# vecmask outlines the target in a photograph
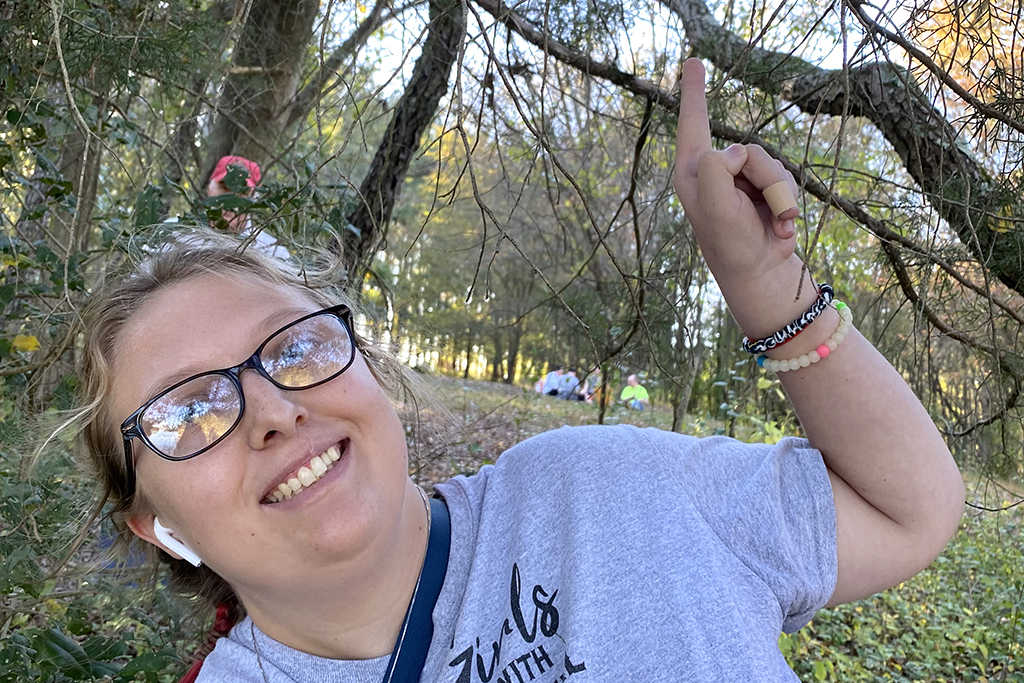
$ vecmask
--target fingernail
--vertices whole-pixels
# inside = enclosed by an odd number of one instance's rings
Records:
[[[724,152],[734,158],[739,158],[745,154],[745,150],[742,144],[734,143],[728,147]]]

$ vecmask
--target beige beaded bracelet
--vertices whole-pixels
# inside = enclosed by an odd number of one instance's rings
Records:
[[[765,370],[780,373],[806,367],[825,358],[838,347],[853,326],[853,316],[852,311],[845,303],[836,301],[836,308],[840,315],[840,322],[837,329],[828,341],[810,352],[793,359],[783,360],[770,359],[763,355],[757,357],[758,365]]]

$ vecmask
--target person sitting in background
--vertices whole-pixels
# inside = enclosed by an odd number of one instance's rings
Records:
[[[580,386],[580,382],[575,368],[571,367],[562,378],[558,390],[558,398],[565,400],[575,400],[579,399],[578,391]]]
[[[261,179],[261,170],[257,163],[240,156],[224,156],[218,162],[211,176],[207,189],[208,197],[216,197],[234,193],[225,182],[230,168],[237,168],[247,174],[246,181],[247,190],[243,196],[252,197]],[[287,249],[279,245],[275,238],[266,230],[253,231],[252,220],[248,214],[224,210],[222,216],[223,221],[227,226],[229,231],[241,238],[251,238],[258,249],[275,258],[287,259],[290,255]],[[211,227],[216,229],[219,225],[211,220]]]
[[[564,371],[562,365],[555,365],[545,378],[541,393],[550,396],[558,396],[559,389]]]
[[[637,375],[631,374],[627,379],[627,385],[622,391],[620,397],[620,401],[624,403],[627,408],[642,411],[650,404],[649,395],[646,389],[639,384]]]

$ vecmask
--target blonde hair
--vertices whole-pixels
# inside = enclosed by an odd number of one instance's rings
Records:
[[[314,302],[326,306],[350,302],[333,276],[338,269],[309,270],[263,254],[231,237],[198,228],[179,235],[175,241],[111,278],[92,295],[83,315],[84,346],[77,374],[81,379],[80,398],[82,407],[68,423],[80,426],[80,446],[98,480],[100,491],[92,519],[103,515],[111,521],[118,538],[112,551],[126,556],[143,552],[155,568],[156,557],[170,565],[172,588],[181,595],[215,606],[236,600],[228,583],[206,566],[195,567],[137,539],[126,525],[131,516],[148,510],[148,504],[127,476],[119,424],[123,416],[110,415],[109,402],[115,369],[111,366],[120,336],[136,312],[157,293],[177,283],[212,274],[256,278],[273,285],[294,289]],[[356,344],[379,383],[391,391],[403,382],[403,371],[398,361],[355,333]]]

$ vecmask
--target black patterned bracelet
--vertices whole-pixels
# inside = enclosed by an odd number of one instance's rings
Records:
[[[829,284],[821,284],[818,288],[818,297],[807,311],[795,320],[770,336],[753,342],[745,336],[742,342],[742,348],[750,354],[760,354],[782,345],[796,336],[812,323],[834,299],[834,289]]]

